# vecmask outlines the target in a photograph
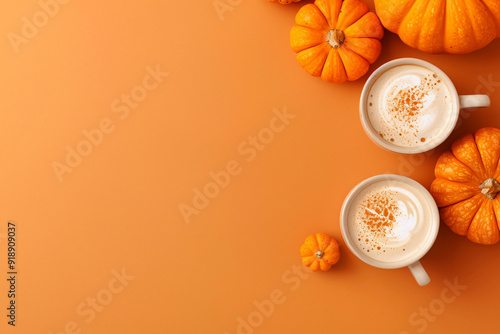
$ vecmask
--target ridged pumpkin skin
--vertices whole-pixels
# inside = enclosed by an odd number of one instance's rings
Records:
[[[305,241],[300,250],[303,264],[309,267],[311,271],[319,271],[317,270],[325,271],[329,270],[331,266],[338,262],[340,256],[339,245],[337,241],[333,238],[324,233],[317,233],[317,234],[308,236]]]
[[[440,215],[445,224],[449,226],[452,231],[460,235],[466,236],[470,240],[476,243],[489,245],[497,243],[500,239],[500,195],[496,196],[500,189],[500,184],[495,180],[500,180],[500,130],[495,128],[483,128],[472,134],[467,134],[454,142],[450,151],[443,153],[437,162],[435,169],[436,178],[432,183],[430,191],[440,209]]]
[[[356,80],[368,72],[369,66],[379,57],[381,50],[380,40],[383,36],[384,30],[376,14],[368,11],[368,6],[359,0],[317,0],[312,4],[307,4],[300,9],[295,20],[296,24],[290,32],[290,41],[292,50],[296,52],[299,64],[309,73],[314,76],[320,76],[324,81],[339,83]]]
[[[291,3],[294,2],[298,2],[302,0],[267,0],[270,2],[274,3],[278,3],[286,5]]]
[[[404,43],[412,47],[428,53],[439,53],[462,54],[469,53],[484,47],[494,39],[500,37],[500,0],[375,0],[376,12],[384,27],[398,35]]]

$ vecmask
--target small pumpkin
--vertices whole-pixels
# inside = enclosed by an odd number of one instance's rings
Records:
[[[336,264],[338,261],[340,256],[339,245],[335,239],[324,233],[318,233],[308,236],[305,241],[305,242],[300,249],[303,264],[307,266],[314,272],[319,270],[326,271],[330,269],[332,265]]]
[[[296,25],[290,31],[290,41],[292,50],[297,53],[298,63],[310,74],[329,82],[341,83],[347,80],[352,81],[356,80],[367,73],[370,65],[377,59],[381,51],[381,45],[380,40],[383,36],[384,30],[376,14],[368,11],[368,6],[359,0],[317,0],[312,4],[307,4],[300,9],[295,18]]]
[[[500,239],[500,196],[497,196],[500,191],[500,128],[481,128],[473,134],[468,134],[460,138],[453,143],[450,151],[444,152],[439,158],[435,167],[435,174],[436,178],[431,185],[430,191],[440,209],[440,215],[445,224],[454,232],[467,238],[476,243],[489,245],[497,243]]]
[[[298,2],[302,0],[268,0],[269,2],[276,3],[285,4],[285,5],[289,4],[293,2]]]
[[[425,52],[437,53],[465,54],[482,48],[489,44],[493,39],[500,37],[500,1],[495,0],[374,0],[376,12],[385,28],[397,34],[405,44]]]

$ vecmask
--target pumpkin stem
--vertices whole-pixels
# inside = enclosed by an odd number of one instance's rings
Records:
[[[488,178],[478,187],[481,189],[481,193],[485,195],[487,197],[493,200],[496,196],[499,191],[500,193],[500,184],[496,179],[492,178]]]
[[[333,29],[328,32],[326,36],[326,40],[333,48],[337,49],[343,44],[345,39],[345,35],[343,31],[335,29]]]
[[[324,252],[320,250],[316,252],[315,255],[317,258],[321,259],[323,257],[324,253]]]

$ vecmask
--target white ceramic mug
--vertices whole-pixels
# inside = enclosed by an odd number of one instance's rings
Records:
[[[372,73],[366,82],[362,91],[359,108],[361,121],[364,130],[371,140],[381,147],[394,152],[408,154],[414,154],[428,151],[436,147],[445,141],[453,131],[458,121],[460,109],[470,108],[487,107],[491,104],[488,95],[458,95],[457,91],[452,82],[446,74],[437,67],[430,63],[419,59],[411,58],[402,58],[387,62]],[[428,69],[436,73],[445,83],[451,95],[451,100],[452,108],[449,121],[443,124],[439,137],[425,144],[414,147],[396,145],[382,138],[380,134],[373,128],[368,115],[367,107],[370,91],[373,85],[382,74],[390,69],[402,65],[417,65]]]
[[[349,249],[360,259],[368,264],[379,268],[392,269],[408,267],[419,285],[424,286],[430,282],[430,278],[419,261],[429,250],[435,242],[439,230],[440,218],[438,208],[432,196],[424,187],[414,180],[404,176],[391,174],[385,174],[372,177],[360,183],[352,189],[345,199],[341,210],[340,219],[341,232],[344,240]],[[402,187],[410,196],[414,196],[418,210],[421,210],[419,224],[424,224],[419,227],[425,229],[418,232],[418,235],[412,235],[413,238],[411,244],[413,249],[408,249],[406,254],[398,260],[389,262],[376,259],[377,255],[371,254],[362,248],[359,239],[355,234],[355,224],[360,224],[355,219],[357,210],[360,206],[360,197],[364,196],[370,187],[377,189],[382,186],[393,187]]]

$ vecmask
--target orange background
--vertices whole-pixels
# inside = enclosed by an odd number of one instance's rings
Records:
[[[0,224],[2,272],[5,276],[7,220],[18,222],[18,315],[16,328],[6,325],[7,285],[4,277],[0,285],[1,333],[228,333],[439,333],[496,332],[500,294],[498,287],[500,246],[478,246],[442,227],[434,247],[421,261],[433,280],[427,287],[419,287],[407,269],[386,270],[369,267],[348,251],[341,238],[338,218],[343,198],[354,185],[370,176],[387,172],[406,175],[429,187],[438,155],[449,147],[453,139],[484,126],[500,126],[498,90],[500,86],[499,40],[470,55],[429,55],[407,47],[394,34],[386,32],[381,55],[368,74],[356,82],[334,85],[308,75],[297,63],[288,38],[297,11],[306,1],[285,7],[262,0],[233,1],[221,21],[211,1],[71,1],[61,6],[52,19],[15,52],[7,37],[10,32],[21,34],[23,16],[30,18],[41,9],[37,0],[2,1],[0,16],[1,111],[0,116]],[[374,145],[363,132],[358,115],[358,100],[367,75],[386,61],[401,57],[417,57],[431,62],[446,71],[461,94],[486,93],[492,98],[492,107],[469,112],[449,140],[430,154],[407,156],[386,152]],[[341,244],[341,261],[327,273],[310,273],[302,269],[298,250],[307,235],[322,231],[335,236]],[[194,191],[213,181],[209,173],[222,171],[231,160],[239,164],[239,173],[187,224],[179,210],[179,204],[192,205]],[[96,129],[104,118],[111,120],[115,131],[104,135],[101,143],[60,181],[53,169],[53,162],[65,163],[68,146],[73,149],[86,138],[81,131]],[[112,103],[142,83],[149,67],[170,73],[127,117],[112,111]],[[249,138],[269,126],[276,110],[285,109],[296,117],[252,158],[238,151],[238,146],[248,149]],[[91,321],[87,302],[94,298],[103,303]],[[123,271],[132,278],[120,286],[113,273]],[[455,281],[464,288],[454,294],[446,285]]]

